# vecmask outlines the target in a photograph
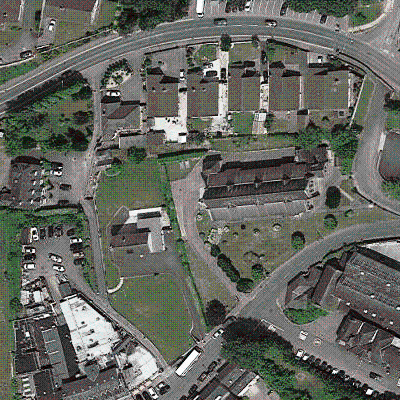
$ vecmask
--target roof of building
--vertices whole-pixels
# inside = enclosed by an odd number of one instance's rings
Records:
[[[0,23],[14,23],[18,22],[18,19],[20,11],[21,4],[21,0],[0,0],[0,6],[1,10],[0,15]]]
[[[214,400],[218,397],[220,396],[225,398],[229,393],[229,392],[225,386],[221,385],[220,384],[219,380],[215,377],[200,391],[199,396],[199,400]]]
[[[218,109],[219,87],[218,79],[212,78],[205,78],[201,72],[199,73],[191,73],[187,75],[187,117],[195,117],[218,116]]]
[[[69,377],[75,376],[79,371],[79,369],[76,357],[76,353],[73,346],[71,342],[71,334],[67,324],[57,325],[58,332],[61,342],[64,355],[64,358],[66,362]]]
[[[17,373],[22,374],[22,373],[33,372],[37,370],[38,366],[36,360],[35,354],[34,352],[28,353],[18,353],[17,351],[15,358],[15,366]]]
[[[246,70],[241,66],[229,67],[228,84],[228,109],[231,111],[257,111],[260,107],[260,75],[257,71],[251,70]]]
[[[128,133],[124,134],[119,134],[119,148],[122,149],[128,149],[134,146],[143,148],[146,147],[146,135],[138,133]]]
[[[296,161],[301,163],[302,162],[309,164],[313,170],[318,169],[322,169],[325,163],[328,161],[327,146],[323,145],[321,146],[315,147],[311,149],[302,149],[296,150]]]
[[[39,400],[46,398],[50,395],[54,395],[54,390],[52,372],[52,371],[48,369],[36,373],[33,377],[35,385],[36,390],[36,394]]]
[[[135,126],[140,127],[140,101],[122,101],[117,109],[115,109],[112,113],[107,116],[108,119],[113,119],[117,120],[126,119],[129,115],[129,120],[130,124]]]
[[[174,117],[178,116],[178,105],[179,101],[178,96],[178,86],[179,78],[171,77],[161,74],[147,74],[147,113],[149,117]]]
[[[77,10],[81,11],[92,12],[93,9],[96,3],[96,0],[46,0],[46,6],[51,6],[61,8]]]
[[[286,75],[282,69],[271,69],[271,74],[269,78],[269,109],[272,111],[277,111],[296,110],[299,108],[300,86],[300,75]]]
[[[312,301],[318,304],[321,304],[321,301],[325,294],[328,286],[331,282],[334,277],[337,270],[332,266],[327,264],[324,269],[315,287],[315,289],[312,296]]]
[[[311,75],[306,75],[304,82],[304,107],[313,110],[321,110],[344,109],[348,108],[348,70],[336,70],[334,71],[324,71]]]
[[[229,389],[231,393],[237,396],[241,396],[243,391],[257,376],[258,375],[251,371],[246,371],[242,373],[242,374],[230,387]]]

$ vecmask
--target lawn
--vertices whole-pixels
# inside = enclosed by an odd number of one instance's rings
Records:
[[[197,50],[193,56],[197,64],[201,64],[204,62],[211,62],[216,60],[217,45],[215,44],[204,44]]]
[[[274,43],[273,45],[275,49],[275,52],[273,56],[271,57],[270,62],[277,62],[279,61],[284,62],[285,58],[285,50],[289,48],[288,46],[285,46],[281,44],[278,44]]]
[[[166,163],[166,167],[168,172],[169,180],[172,181],[183,179],[189,174],[198,160],[199,159],[191,159],[189,160],[183,161],[179,161],[168,163]]]
[[[374,85],[372,81],[368,78],[364,78],[366,79],[364,83],[362,92],[361,92],[356,111],[354,119],[354,122],[359,125],[363,125],[364,119],[367,114],[369,104],[372,93],[374,89]]]
[[[78,23],[79,22],[74,23],[60,20],[57,24],[55,38],[54,43],[54,47],[80,38],[85,36],[85,33],[90,29],[86,24]]]
[[[38,67],[40,64],[38,61],[34,60],[32,61],[28,61],[17,65],[4,68],[0,68],[0,84],[2,84],[12,79],[25,74]]]
[[[377,19],[381,15],[382,11],[382,3],[378,2],[371,3],[373,4],[362,6],[358,6],[355,10],[349,21],[352,26],[357,26],[367,24]]]
[[[288,132],[289,128],[289,121],[286,119],[284,119],[274,118],[270,128],[269,131],[269,132],[273,133],[278,132]]]
[[[294,323],[300,325],[309,323],[314,321],[321,317],[329,315],[327,311],[314,305],[309,303],[306,309],[284,309],[284,313],[287,318]]]
[[[195,130],[201,132],[202,132],[209,129],[211,126],[211,119],[204,120],[199,118],[188,118],[187,120],[187,124],[188,130]]]
[[[288,135],[274,135],[270,136],[266,135],[256,135],[243,137],[235,136],[231,137],[211,140],[212,149],[224,153],[229,153],[239,151],[262,150],[267,149],[282,148],[295,146],[295,140],[294,136]]]
[[[254,118],[254,114],[249,112],[243,112],[241,113],[233,113],[232,115],[232,119],[231,124],[235,133],[247,135],[251,135],[252,133],[253,122]]]
[[[191,321],[184,298],[177,285],[171,277],[167,275],[160,275],[156,277],[143,277],[126,279],[122,288],[111,297],[111,304],[117,311],[131,322],[149,338],[160,351],[168,363],[171,362],[191,347],[193,342],[190,336]]]
[[[96,19],[95,26],[96,28],[100,28],[102,27],[111,25],[114,21],[117,4],[118,3],[106,0],[102,0],[98,16]]]
[[[260,58],[260,50],[255,48],[251,43],[235,43],[229,51],[229,62],[231,63],[247,61],[252,61]]]
[[[389,112],[388,115],[386,122],[386,126],[388,130],[395,129],[400,130],[400,114],[396,114],[395,112]]]
[[[112,261],[108,256],[107,244],[108,240],[105,236],[106,227],[114,215],[121,206],[125,206],[129,209],[137,209],[155,207],[163,204],[163,198],[159,188],[159,175],[157,161],[154,159],[147,159],[139,164],[135,164],[128,162],[124,164],[121,174],[115,177],[108,177],[104,174],[101,176],[97,190],[96,199],[100,229],[102,236],[103,249],[105,257],[106,273],[109,287],[114,287],[119,280],[119,275],[117,267],[113,265]]]
[[[283,219],[267,218],[261,221],[255,221],[243,223],[228,224],[229,232],[223,233],[219,245],[222,252],[228,256],[243,278],[251,278],[251,266],[260,262],[267,271],[271,271],[286,261],[294,255],[295,251],[291,246],[291,235],[298,230],[303,233],[307,245],[333,232],[323,226],[324,213],[305,214],[300,219],[281,218]],[[345,212],[331,210],[330,213],[335,215],[338,222],[338,230],[355,224],[366,223],[371,223],[382,220],[388,220],[394,218],[391,214],[375,207],[371,209],[355,210],[352,217],[346,217]],[[202,220],[197,222],[198,230],[208,235],[211,228],[216,226],[205,213]],[[281,224],[281,231],[275,232],[272,228],[275,223]],[[254,235],[254,229],[258,229],[260,234]]]

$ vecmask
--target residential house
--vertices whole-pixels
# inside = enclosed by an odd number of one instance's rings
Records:
[[[299,109],[300,93],[300,73],[279,68],[270,68],[269,85],[269,110],[273,112],[276,111],[291,111]]]

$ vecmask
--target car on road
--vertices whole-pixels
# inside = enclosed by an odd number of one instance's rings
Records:
[[[209,373],[213,371],[214,371],[218,364],[218,362],[216,361],[212,361],[214,362],[211,362],[207,369],[207,370]]]
[[[170,385],[169,385],[163,381],[161,381],[157,386],[157,388],[160,394],[162,395],[166,393],[167,393],[170,388]]]
[[[36,253],[36,249],[35,247],[31,247],[24,245],[22,249],[22,250],[24,253],[28,253],[32,254]]]
[[[223,18],[218,18],[214,19],[214,25],[221,26],[226,26],[227,24],[227,19]]]
[[[53,31],[56,23],[57,22],[53,19],[52,19],[49,24],[48,26],[48,30],[51,31]]]
[[[303,341],[306,340],[307,336],[308,336],[308,332],[304,331],[301,331],[299,335],[299,339]]]
[[[203,382],[208,376],[208,372],[203,372],[198,378],[197,380],[201,382]]]
[[[53,237],[54,233],[54,228],[52,225],[48,227],[48,237],[51,238]]]
[[[295,356],[296,359],[301,359],[303,356],[305,352],[303,349],[298,349]]]
[[[26,253],[25,255],[24,253],[24,257],[23,260],[26,261],[34,261],[36,258],[36,254],[34,253],[30,254],[32,253]]]
[[[36,227],[32,227],[31,230],[31,236],[33,241],[37,241],[39,240],[38,229]]]
[[[320,22],[320,24],[325,24],[327,20],[327,16],[328,15],[325,14],[321,15]]]
[[[60,190],[65,191],[70,191],[72,187],[70,184],[61,183],[59,187],[60,187]]]
[[[31,270],[36,268],[36,267],[35,263],[24,263],[23,265],[23,269],[27,270]]]
[[[276,327],[272,324],[270,324],[267,329],[272,332],[276,332]]]
[[[82,239],[77,237],[71,237],[70,240],[70,244],[82,243]]]
[[[269,27],[276,27],[277,25],[277,21],[270,19],[266,19],[265,21],[265,25]]]
[[[63,173],[62,169],[57,169],[53,170],[54,169],[50,170],[50,174],[54,175],[55,176],[62,176],[63,174]]]
[[[57,264],[53,264],[53,269],[59,272],[63,272],[65,271],[65,267],[61,265]]]
[[[337,23],[335,27],[335,32],[339,32],[340,30],[340,24]]]
[[[156,400],[156,398],[157,400],[159,396],[158,395],[154,389],[155,388],[150,387],[147,389],[152,399]]]
[[[224,333],[224,329],[222,328],[219,329],[211,336],[215,339],[219,337],[220,335]]]
[[[381,375],[376,373],[372,371],[369,373],[369,377],[378,381],[382,380],[382,376]]]
[[[62,257],[58,255],[51,253],[49,253],[49,258],[53,261],[57,263],[62,263]]]
[[[84,252],[80,251],[76,252],[74,252],[73,255],[73,257],[77,258],[81,258],[85,256]]]
[[[227,76],[226,69],[227,68],[221,68],[221,73],[220,78],[222,81],[226,81]]]
[[[61,237],[63,234],[63,229],[61,225],[60,226],[56,226],[54,230],[55,232],[55,237]]]
[[[46,229],[44,228],[40,228],[39,231],[39,236],[41,240],[44,240],[46,237]]]
[[[285,16],[287,12],[288,6],[289,5],[285,2],[284,2],[281,7],[280,12],[280,16]]]
[[[33,54],[34,53],[30,50],[25,50],[27,51],[22,51],[20,54],[20,58],[22,59],[26,59],[32,56]]]
[[[147,391],[143,391],[142,394],[145,400],[152,400],[152,399],[148,392]]]

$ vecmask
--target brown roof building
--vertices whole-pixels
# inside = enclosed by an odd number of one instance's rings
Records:
[[[257,71],[244,69],[243,66],[234,66],[229,68],[228,83],[228,111],[257,111],[260,107],[260,75]]]
[[[306,76],[304,80],[304,107],[310,110],[346,110],[348,107],[348,84],[349,72],[346,70],[339,70],[335,71],[322,71],[315,74]]]
[[[178,87],[179,79],[177,78],[164,75],[160,68],[158,68],[151,71],[147,76],[147,113],[149,117],[178,117]]]
[[[284,111],[297,110],[299,109],[300,91],[300,75],[291,73],[291,71],[288,71],[277,68],[270,69],[269,86],[269,111]]]
[[[208,78],[204,77],[202,72],[197,73],[191,73],[187,75],[187,117],[199,117],[218,116],[218,108],[219,86],[218,80],[216,77]]]
[[[0,24],[15,24],[22,20],[24,6],[25,2],[20,0],[0,0]]]

